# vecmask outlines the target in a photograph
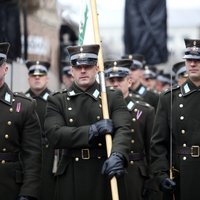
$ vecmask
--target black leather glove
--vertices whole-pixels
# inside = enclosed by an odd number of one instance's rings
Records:
[[[161,190],[164,192],[173,192],[175,189],[176,183],[169,178],[166,178],[162,180],[160,186],[161,186]]]
[[[23,196],[21,196],[17,199],[20,200],[37,200],[35,198],[31,197]]]
[[[101,120],[91,125],[89,129],[89,143],[91,143],[96,137],[103,136],[108,133],[112,134],[113,130],[113,124],[111,119],[104,119],[102,120]]]
[[[104,162],[102,169],[102,174],[106,175],[110,180],[114,175],[117,179],[118,178],[124,175],[126,170],[125,169],[125,161],[124,156],[120,153],[115,152],[113,153],[112,153],[108,159]]]

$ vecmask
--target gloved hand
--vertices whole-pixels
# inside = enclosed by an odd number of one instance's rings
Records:
[[[125,169],[125,161],[124,156],[120,153],[115,152],[113,153],[112,153],[108,159],[104,162],[102,169],[102,174],[106,175],[110,180],[114,175],[117,179],[118,178],[124,175],[126,170]]]
[[[175,188],[176,184],[176,183],[169,178],[166,178],[162,180],[160,186],[161,186],[161,190],[164,192],[173,192]]]
[[[113,130],[113,124],[111,119],[104,119],[102,120],[101,120],[91,125],[89,129],[89,143],[91,143],[96,137],[103,136],[108,133],[112,134]]]

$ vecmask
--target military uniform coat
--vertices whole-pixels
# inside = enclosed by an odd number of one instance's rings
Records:
[[[133,92],[139,95],[143,98],[145,102],[149,103],[150,105],[154,107],[155,111],[157,108],[158,101],[159,99],[159,95],[153,91],[151,90],[150,90],[143,85],[141,83],[136,89],[131,92]]]
[[[200,137],[200,108],[199,104],[200,100],[200,88],[195,86],[189,79],[181,86],[174,87],[171,93],[170,90],[162,94],[161,94],[155,121],[151,146],[152,170],[157,177],[159,181],[168,176],[169,169],[170,165],[170,133],[172,136],[172,148],[174,173],[176,185],[175,198],[177,200],[199,199],[200,195],[199,185],[200,175],[200,159],[199,155]],[[170,123],[172,123],[172,128],[170,131]],[[171,96],[172,94],[172,107],[171,104]]]
[[[51,145],[50,145],[46,136],[44,133],[44,125],[46,109],[47,99],[51,92],[50,91],[47,87],[40,95],[36,95],[33,93],[31,89],[30,89],[26,92],[26,96],[31,97],[36,100],[37,104],[36,109],[36,111],[39,117],[42,129],[42,165],[41,178],[42,182],[41,187],[41,200],[49,200],[53,199],[54,190],[55,186],[55,181],[54,174],[52,173],[54,154],[54,150]]]
[[[19,195],[28,196],[38,198],[39,196],[40,181],[41,159],[41,148],[40,127],[38,117],[35,111],[35,102],[29,98],[25,97],[25,95],[14,93],[8,88],[7,84],[4,84],[0,89],[0,138],[1,136],[0,143],[0,192],[2,199],[11,200],[16,200]]]
[[[56,188],[56,194],[55,199],[60,200],[78,200],[82,199],[103,200],[111,200],[110,187],[110,183],[108,179],[101,174],[102,166],[106,158],[106,150],[105,137],[98,138],[91,144],[88,143],[88,134],[90,125],[102,119],[103,119],[101,98],[100,93],[100,86],[95,82],[87,91],[83,91],[77,87],[74,83],[68,90],[49,96],[48,100],[47,113],[45,123],[45,128],[50,142],[51,142],[55,149],[65,149],[65,154],[61,157],[56,175],[57,179]],[[112,152],[119,152],[124,155],[128,163],[128,156],[130,145],[130,116],[121,92],[113,90],[108,90],[108,105],[110,117],[113,121],[114,127],[114,131],[112,147]],[[120,199],[125,199],[123,194]]]
[[[129,154],[129,163],[127,179],[128,193],[128,199],[133,200],[141,200],[143,199],[142,195],[144,187],[144,183],[149,177],[148,166],[149,168],[149,160],[150,140],[152,132],[153,123],[154,121],[155,111],[153,107],[147,103],[141,101],[135,100],[130,94],[126,99],[127,107],[132,116],[131,125],[131,148]]]

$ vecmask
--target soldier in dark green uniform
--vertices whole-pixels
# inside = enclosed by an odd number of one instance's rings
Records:
[[[166,199],[174,199],[178,200],[199,199],[200,195],[199,185],[198,185],[200,178],[200,123],[200,105],[199,107],[200,98],[200,40],[185,39],[186,48],[184,57],[189,79],[180,86],[177,86],[161,94],[155,121],[151,143],[151,165],[153,174],[157,177],[158,183],[161,189],[167,197]],[[170,171],[175,173],[173,175],[174,179],[169,175]]]
[[[127,59],[120,60],[106,61],[104,65],[106,69],[105,72],[110,85],[117,89],[121,90],[126,101],[128,109],[132,117],[131,124],[131,148],[129,154],[129,161],[128,174],[126,178],[128,189],[128,200],[139,200],[146,199],[147,189],[147,181],[149,181],[149,173],[150,153],[149,155],[150,147],[150,141],[154,119],[155,112],[154,108],[150,105],[133,97],[129,90],[132,83],[132,79],[130,77],[130,68],[132,64],[132,61]],[[148,190],[150,190],[151,186],[148,186]]]
[[[41,149],[40,126],[38,117],[35,109],[36,105],[35,101],[22,94],[12,92],[4,81],[5,76],[8,70],[8,66],[6,62],[8,49],[9,49],[9,43],[0,43],[0,114],[0,152],[0,189],[1,199],[12,200],[34,200],[39,199],[40,183],[41,157]]]
[[[61,153],[56,176],[57,180],[56,185],[56,194],[55,199],[60,200],[78,200],[82,199],[103,200],[111,200],[110,185],[109,178],[116,176],[119,181],[120,199],[125,199],[125,192],[121,193],[123,186],[123,177],[128,161],[128,154],[130,146],[130,116],[121,92],[114,90],[107,90],[109,115],[111,119],[103,119],[100,86],[96,81],[96,75],[98,71],[97,61],[99,48],[99,45],[88,45],[68,47],[72,68],[72,72],[74,79],[72,86],[67,90],[50,95],[48,99],[47,112],[45,123],[45,129],[49,140],[55,149],[63,149]],[[112,148],[110,157],[108,159],[106,153],[105,134],[108,133],[112,135]]]
[[[53,161],[54,155],[54,150],[49,144],[47,138],[44,133],[44,125],[45,115],[46,109],[47,99],[50,93],[50,91],[47,87],[48,83],[48,71],[50,67],[50,63],[45,61],[28,61],[27,60],[26,65],[28,69],[28,80],[30,88],[28,90],[25,94],[27,95],[25,96],[31,97],[36,100],[37,104],[36,111],[39,117],[42,129],[42,165],[41,178],[42,182],[41,187],[41,200],[51,200],[53,197],[54,189],[55,185],[54,176],[52,172]]]
[[[145,60],[143,55],[139,54],[131,54],[123,57],[132,60],[131,72],[130,73],[132,80],[132,85],[130,88],[131,92],[132,92],[141,96],[144,100],[144,101],[148,103],[156,109],[157,107],[159,97],[157,93],[154,92],[156,91],[151,90],[142,84],[143,75],[143,71],[145,64]]]

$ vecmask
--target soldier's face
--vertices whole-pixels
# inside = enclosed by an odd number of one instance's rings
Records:
[[[83,90],[85,90],[89,87],[94,83],[96,79],[96,75],[98,71],[98,67],[97,66],[93,66],[81,65],[82,66],[74,67],[73,65],[72,70],[72,74],[74,78],[74,81],[78,87],[79,87]]]
[[[115,77],[108,79],[109,83],[109,85],[113,87],[122,91],[124,98],[128,96],[129,90],[130,85],[131,87],[132,82],[130,77],[128,76],[124,77]]]
[[[0,88],[4,82],[5,75],[7,74],[8,68],[7,64],[5,63],[3,63],[0,67]]]
[[[30,87],[33,92],[35,91],[39,92],[40,90],[41,92],[47,87],[48,81],[48,77],[46,75],[40,76],[42,75],[30,75],[28,79]]]
[[[195,82],[199,82],[200,84],[200,60],[192,59],[186,59],[186,66],[189,78],[195,83]]]

